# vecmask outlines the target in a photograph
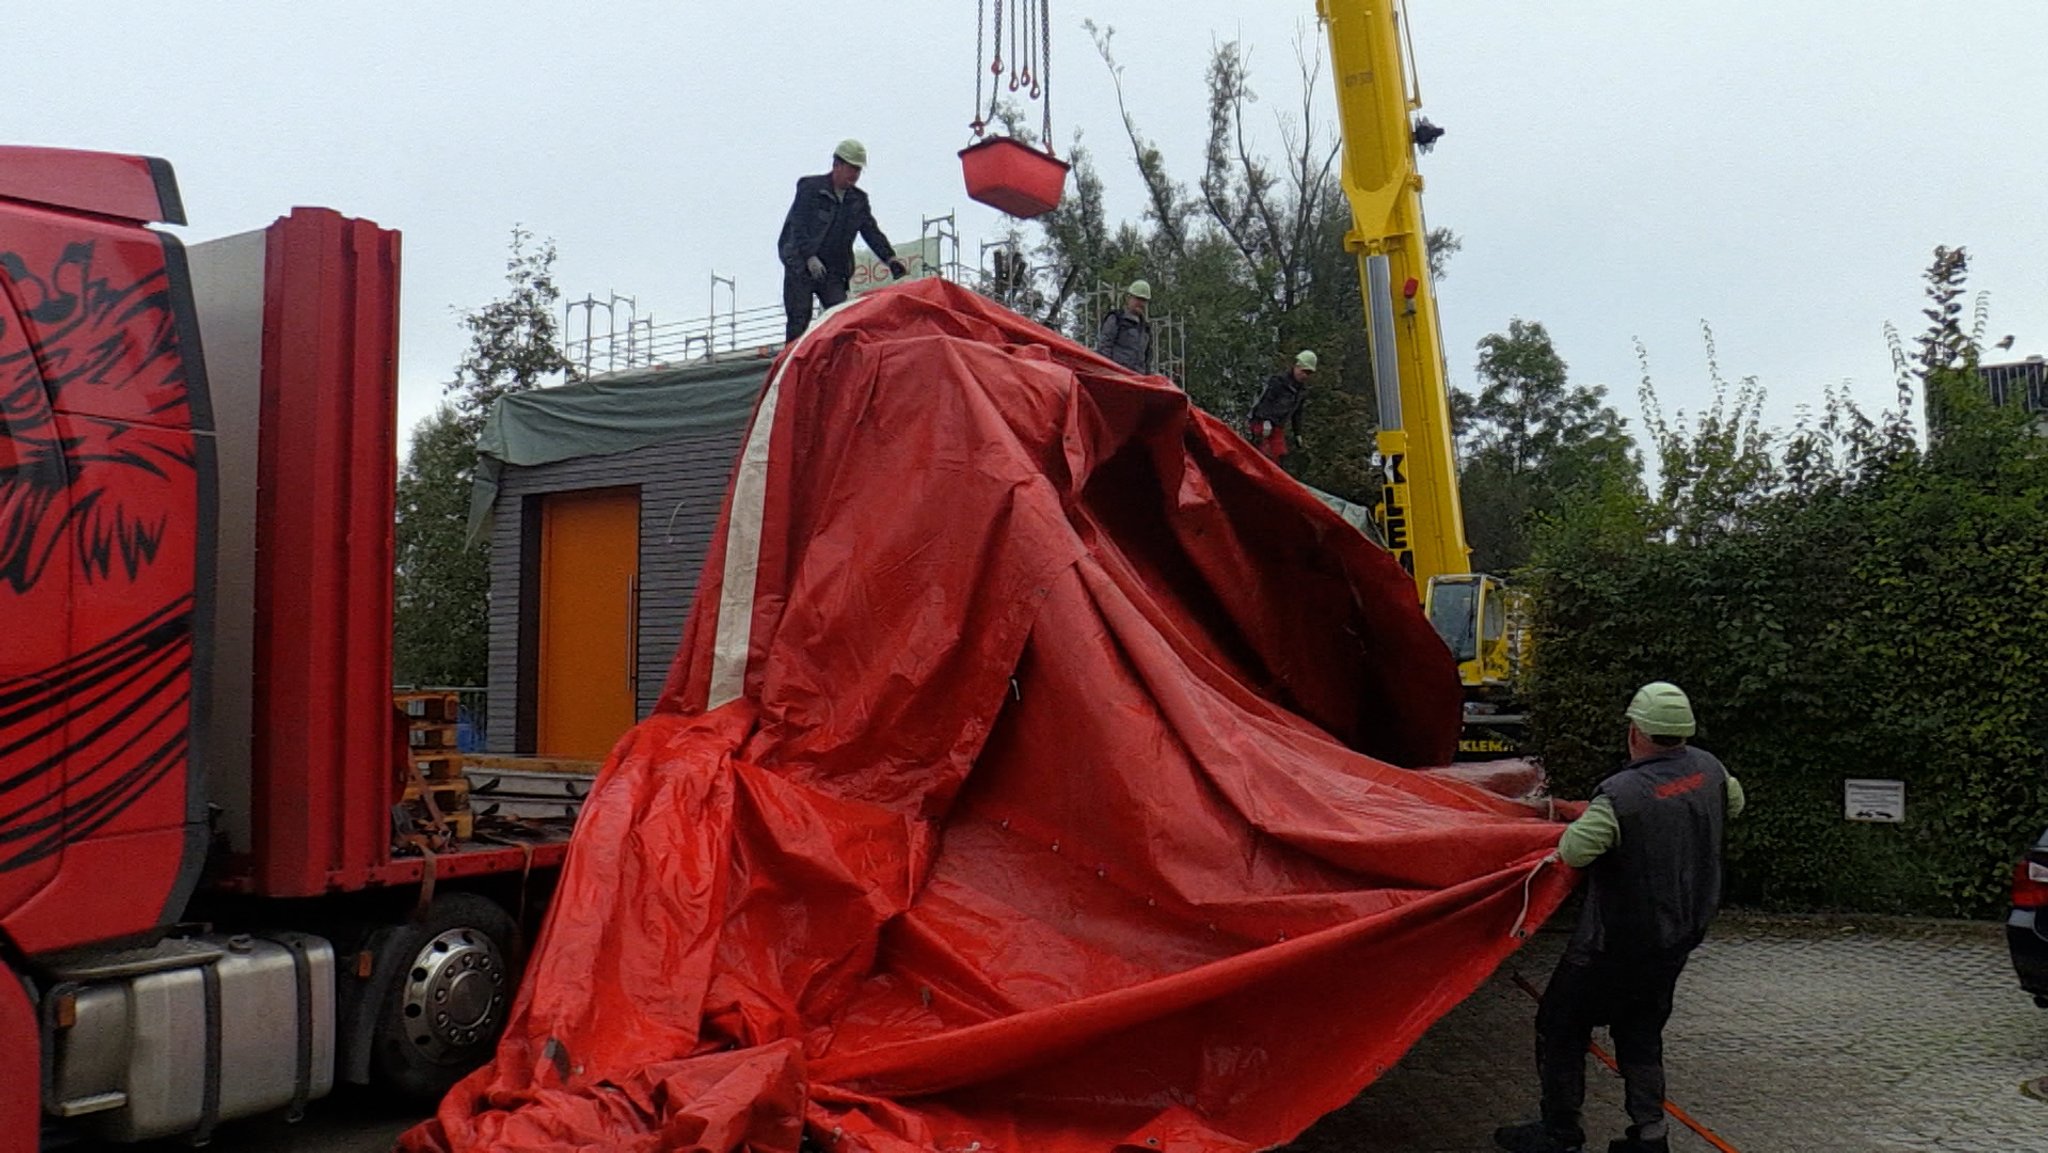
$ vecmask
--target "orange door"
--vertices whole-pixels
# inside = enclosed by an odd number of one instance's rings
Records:
[[[616,488],[550,495],[542,499],[536,754],[573,759],[602,760],[637,718],[637,582],[640,501],[638,488]]]

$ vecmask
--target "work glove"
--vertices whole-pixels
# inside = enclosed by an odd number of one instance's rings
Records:
[[[891,259],[888,264],[893,279],[901,279],[908,274],[907,265],[900,259]]]
[[[825,275],[825,267],[819,257],[813,256],[806,260],[806,269],[810,277],[814,280],[822,280]]]

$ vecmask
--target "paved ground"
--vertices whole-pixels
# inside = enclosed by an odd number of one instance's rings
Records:
[[[2048,1104],[2022,1095],[2021,1083],[2048,1074],[2048,1015],[2018,991],[1996,927],[1774,920],[1725,917],[1681,981],[1678,1009],[1666,1038],[1671,1097],[1739,1153],[2043,1153],[2048,1150]],[[1535,1004],[1509,980],[1518,971],[1540,988],[1561,946],[1561,937],[1545,933],[1517,955],[1490,984],[1433,1029],[1402,1063],[1351,1105],[1325,1119],[1290,1147],[1290,1153],[1471,1153],[1490,1149],[1493,1126],[1534,1115],[1535,1095],[1531,1032]],[[410,1120],[354,1097],[316,1103],[310,1120],[296,1127],[265,1121],[225,1126],[212,1148],[225,1151],[288,1150],[298,1153],[365,1153],[385,1149]],[[1618,1079],[1595,1066],[1591,1074],[1588,1126],[1596,1152],[1624,1127]],[[1708,1142],[1675,1125],[1672,1148],[1686,1153],[1712,1153]]]
[[[2021,1083],[2048,1074],[2048,1015],[2017,990],[2002,939],[1994,927],[1882,923],[1866,929],[1853,924],[1726,917],[1683,977],[1666,1047],[1670,1098],[1739,1153],[1899,1153],[1927,1150],[2009,1153],[2048,1151],[2048,1104],[2021,1094]],[[1507,979],[1518,971],[1540,988],[1561,948],[1563,938],[1545,933],[1514,958],[1482,991],[1438,1024],[1395,1070],[1294,1143],[1295,1153],[1462,1153],[1490,1149],[1493,1125],[1534,1116],[1533,1002]],[[1625,1128],[1619,1079],[1595,1065],[1589,1076],[1588,1147],[1599,1151]],[[1674,1124],[1672,1149],[1706,1153],[1714,1146]]]

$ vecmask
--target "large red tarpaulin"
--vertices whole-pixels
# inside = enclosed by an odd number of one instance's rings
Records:
[[[586,804],[560,887],[499,1054],[402,1142],[407,1149],[715,1149],[882,1151],[1236,1150],[1277,1145],[1355,1096],[1515,949],[1514,924],[1546,918],[1570,887],[1564,869],[1537,869],[1559,826],[1475,784],[1406,769],[1449,761],[1461,716],[1456,672],[1396,563],[1161,378],[1134,376],[973,294],[933,279],[867,296],[828,314],[775,365],[739,463],[694,610],[659,711],[621,740]]]

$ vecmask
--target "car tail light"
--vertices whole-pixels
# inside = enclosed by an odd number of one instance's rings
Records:
[[[2048,907],[2048,863],[2030,858],[2021,861],[2016,867],[2014,876],[2012,902],[2015,907],[2033,909]]]

